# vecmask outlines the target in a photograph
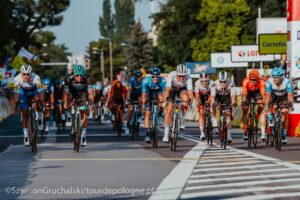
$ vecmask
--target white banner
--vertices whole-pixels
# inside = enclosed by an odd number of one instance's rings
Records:
[[[287,66],[290,66],[291,73],[291,77],[294,78],[300,77],[300,21],[294,21],[289,23],[290,41],[287,43],[288,47],[288,58],[287,63],[291,63]]]
[[[258,45],[233,45],[235,46],[231,46],[231,61],[234,62],[253,62],[270,61],[274,61],[274,55],[267,55],[269,54],[263,55],[259,54]]]
[[[287,33],[287,18],[257,18],[257,24],[256,22],[257,27],[256,29],[257,39],[259,35],[259,34],[274,33]]]
[[[226,68],[231,67],[229,68],[236,67],[248,67],[248,62],[232,62],[231,59],[231,53],[211,53],[211,66],[214,68]]]

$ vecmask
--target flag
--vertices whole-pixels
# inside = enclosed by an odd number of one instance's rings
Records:
[[[19,56],[27,59],[28,60],[36,60],[37,58],[38,57],[27,50],[23,47],[22,47],[19,52],[18,55]]]

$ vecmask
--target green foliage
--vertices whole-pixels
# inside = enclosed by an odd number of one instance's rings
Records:
[[[114,19],[111,12],[111,5],[110,0],[104,0],[103,3],[103,15],[104,16],[100,17],[99,24],[100,30],[100,34],[105,37],[112,38],[114,34]]]
[[[179,63],[191,60],[192,50],[190,47],[191,40],[195,39],[199,39],[203,36],[205,32],[205,28],[201,22],[195,19],[200,10],[201,0],[169,0],[166,4],[162,5],[160,12],[153,16],[154,20],[154,24],[156,25],[158,32],[158,62],[161,66],[166,64],[175,66]]]
[[[115,29],[116,27],[115,33],[114,40],[120,42],[128,42],[130,38],[131,31],[134,24],[134,19],[135,11],[134,2],[131,0],[115,0],[114,6],[115,8],[116,13],[115,18]]]
[[[224,52],[229,51],[231,45],[242,44],[244,39],[248,39],[248,36],[244,34],[243,30],[246,28],[245,23],[249,14],[250,10],[249,6],[247,4],[246,0],[217,0],[213,1],[209,0],[202,0],[201,9],[196,19],[207,26],[206,33],[204,37],[199,40],[193,39],[191,43],[191,47],[193,48],[193,52],[192,56],[194,61],[207,61],[210,57],[210,53],[215,52]]]
[[[142,25],[140,21],[139,21],[135,23],[132,33],[131,38],[131,44],[129,50],[129,59],[130,65],[137,69],[148,66],[152,66],[153,65],[153,61],[152,50],[151,48],[152,46],[150,42],[147,37],[147,35],[143,30]]]

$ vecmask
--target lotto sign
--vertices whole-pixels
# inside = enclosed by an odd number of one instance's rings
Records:
[[[269,55],[267,54],[263,55],[259,54],[259,49],[258,45],[233,45],[235,46],[231,46],[231,61],[234,62],[253,62],[270,61],[274,61],[274,55]]]
[[[246,62],[234,62],[236,63],[231,62],[231,54],[229,53],[211,53],[211,65],[213,68],[217,68],[238,67],[248,67],[248,63]]]

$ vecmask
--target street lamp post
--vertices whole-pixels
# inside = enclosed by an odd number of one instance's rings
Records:
[[[109,42],[110,57],[110,80],[113,81],[113,64],[112,49],[112,41],[111,39],[106,37],[100,36],[100,39],[108,40]]]
[[[95,47],[93,49],[93,53],[95,53],[99,54],[99,50],[100,52],[100,71],[102,74],[102,80],[103,82],[105,78],[104,65],[104,56],[103,49],[99,49]]]

